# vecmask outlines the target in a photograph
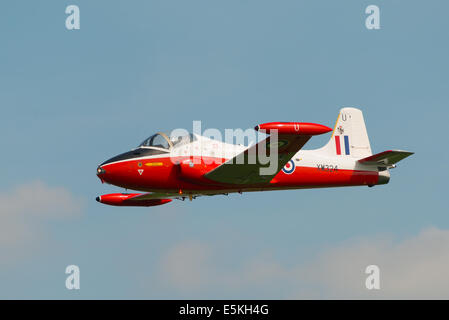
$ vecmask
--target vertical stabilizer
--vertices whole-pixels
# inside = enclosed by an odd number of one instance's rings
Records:
[[[362,112],[361,110],[354,108],[342,108],[338,116],[331,138],[327,144],[318,151],[330,156],[344,156],[358,158],[368,157],[368,156],[372,155],[370,144]]]

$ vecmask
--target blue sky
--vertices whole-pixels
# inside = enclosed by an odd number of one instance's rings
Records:
[[[448,5],[447,1],[310,1],[55,1],[4,1],[0,6],[0,106],[1,110],[0,207],[0,298],[244,298],[423,297],[449,297],[447,269],[449,265],[449,220],[447,209],[448,154],[445,127],[448,116],[449,80]],[[204,128],[248,128],[267,121],[300,121],[321,123],[332,127],[341,107],[348,106],[362,108],[374,153],[394,148],[417,152],[394,168],[390,185],[374,187],[273,192],[200,198],[192,202],[175,202],[156,208],[116,208],[95,203],[96,195],[122,191],[114,186],[102,185],[94,173],[97,165],[109,157],[131,149],[155,131],[177,128],[191,128],[193,120],[201,120]],[[365,265],[378,263],[385,277],[384,289],[374,293],[363,290]],[[81,268],[81,290],[69,292],[65,287],[65,266],[75,264]],[[80,7],[81,29],[69,31],[65,28],[65,8],[72,3]],[[381,30],[365,29],[365,8],[372,3],[381,9]],[[311,139],[307,148],[320,147],[330,135]]]

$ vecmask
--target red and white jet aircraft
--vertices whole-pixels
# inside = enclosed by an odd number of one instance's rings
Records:
[[[277,130],[277,142],[274,133],[262,141],[250,147],[225,143],[196,134],[174,137],[170,137],[160,131],[143,142],[138,148],[109,159],[100,165],[97,170],[97,176],[104,182],[128,189],[142,191],[146,193],[120,193],[108,194],[97,197],[97,201],[105,204],[119,206],[153,206],[165,204],[175,199],[193,199],[199,196],[260,191],[351,186],[371,186],[388,183],[390,178],[389,168],[395,168],[395,163],[413,154],[412,152],[393,150],[372,154],[363,116],[360,110],[353,108],[342,108],[333,130],[323,125],[311,123],[277,122],[261,124],[254,129],[264,131]],[[312,136],[326,133],[331,131],[332,135],[329,141],[324,147],[314,150],[301,150]],[[265,150],[270,156],[270,144],[276,140],[275,169],[268,174],[260,173],[269,166],[257,150]],[[254,162],[249,161],[252,154]]]

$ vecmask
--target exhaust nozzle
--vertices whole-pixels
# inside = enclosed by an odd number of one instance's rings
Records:
[[[378,185],[387,184],[389,182],[390,178],[390,173],[388,169],[381,171],[379,171],[378,176]]]

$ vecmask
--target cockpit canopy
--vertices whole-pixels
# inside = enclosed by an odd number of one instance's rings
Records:
[[[162,132],[158,132],[145,140],[139,145],[139,148],[145,148],[152,147],[164,149],[169,150],[174,147],[176,147],[185,144],[190,143],[196,140],[195,136],[191,133],[182,135],[171,134],[170,136]]]

